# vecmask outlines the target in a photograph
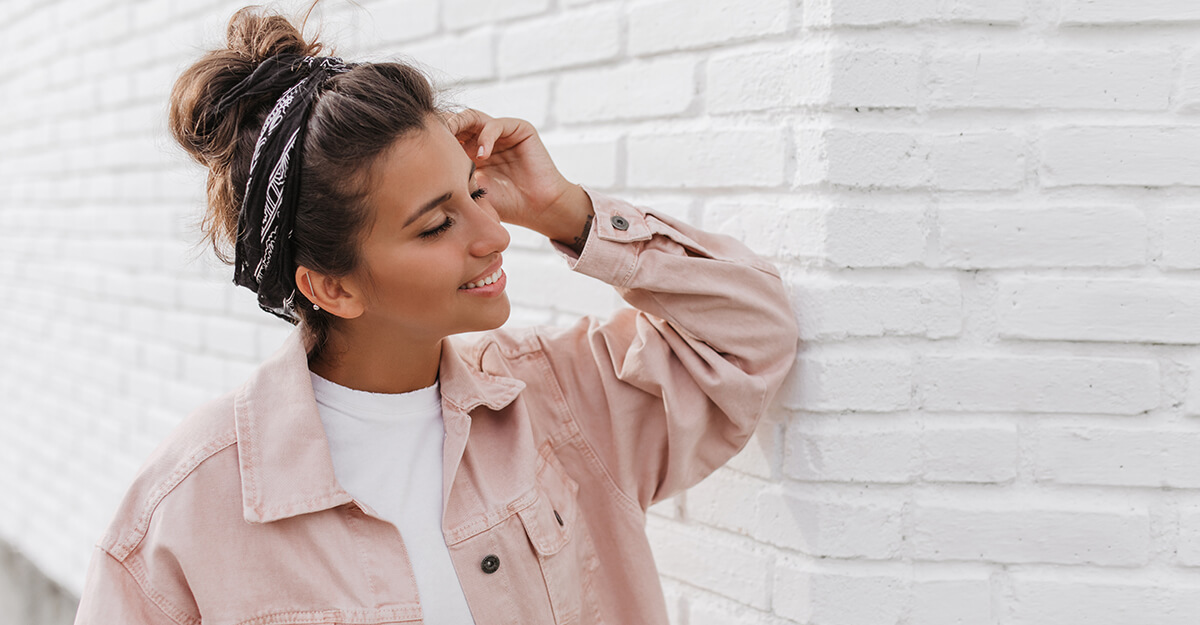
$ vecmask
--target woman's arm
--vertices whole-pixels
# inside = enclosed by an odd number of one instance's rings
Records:
[[[518,119],[494,119],[471,109],[447,118],[448,125],[477,164],[477,174],[501,220],[546,234],[570,260],[572,269],[610,283],[635,310],[622,310],[604,324],[589,319],[572,328],[538,333],[567,411],[620,489],[643,508],[694,483],[725,462],[744,445],[796,357],[797,328],[776,269],[733,238],[708,233],[667,216],[585,190],[561,177],[532,126]]]
[[[776,269],[732,238],[708,233],[653,211],[640,209],[614,198],[592,194],[595,217],[584,251],[571,261],[572,269],[612,284],[633,308],[619,311],[604,324],[590,319],[568,329],[545,329],[538,334],[572,417],[619,487],[643,508],[689,487],[726,462],[744,446],[794,362],[797,346],[797,327]],[[562,245],[559,249],[569,257],[575,256]]]

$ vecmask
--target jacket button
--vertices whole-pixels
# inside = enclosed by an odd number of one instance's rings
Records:
[[[554,515],[557,521],[560,526],[564,526],[564,523],[561,517],[557,511],[558,510],[554,510]]]
[[[500,565],[499,557],[491,554],[482,559],[481,568],[484,573],[489,574],[495,573],[498,569]]]
[[[623,216],[616,215],[611,218],[611,224],[613,228],[619,231],[626,231],[629,226],[629,222]]]

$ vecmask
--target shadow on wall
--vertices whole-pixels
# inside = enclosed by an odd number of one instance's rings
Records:
[[[79,600],[52,581],[23,556],[6,543],[0,541],[0,623],[7,625],[69,625],[73,623]]]

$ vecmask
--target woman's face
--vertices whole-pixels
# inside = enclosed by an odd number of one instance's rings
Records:
[[[505,291],[506,279],[501,269],[501,254],[511,239],[474,178],[474,165],[454,136],[439,120],[431,118],[423,131],[401,138],[380,156],[374,167],[373,186],[367,200],[376,214],[361,249],[361,265],[354,277],[365,297],[362,321],[381,331],[396,332],[416,341],[437,340],[451,334],[497,328],[507,320],[511,308]]]

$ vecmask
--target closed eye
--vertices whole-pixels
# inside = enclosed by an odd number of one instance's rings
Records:
[[[445,232],[454,224],[454,220],[451,217],[447,216],[443,222],[438,226],[430,230],[422,232],[418,235],[420,238],[427,239],[435,238]]]
[[[480,187],[479,189],[471,193],[471,199],[478,200],[487,194],[486,188]]]

